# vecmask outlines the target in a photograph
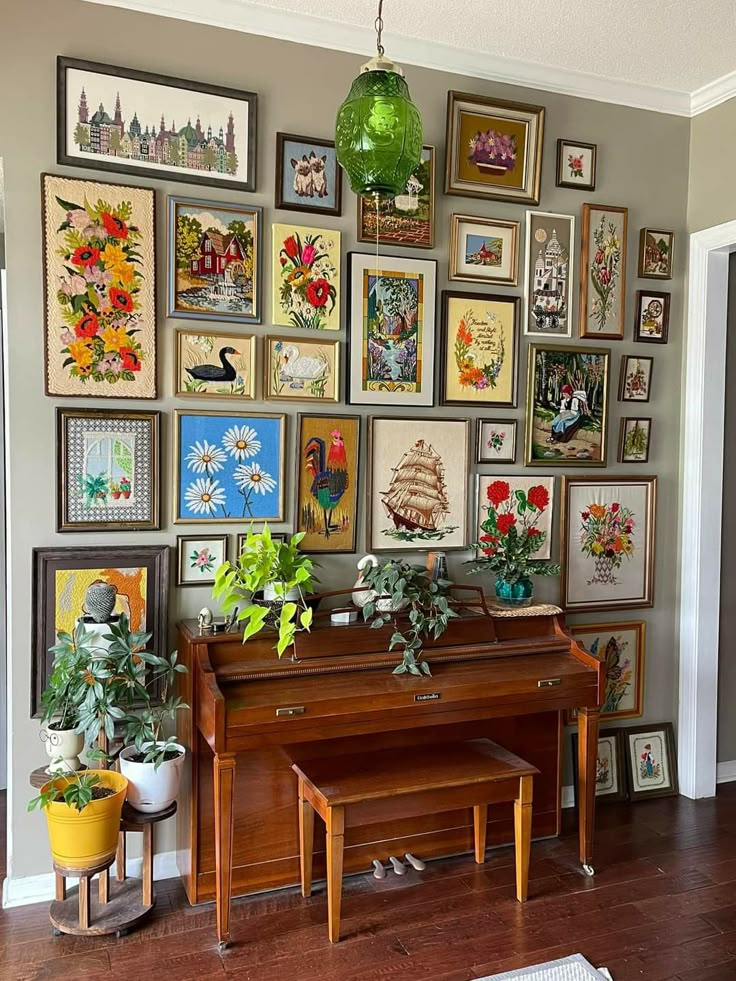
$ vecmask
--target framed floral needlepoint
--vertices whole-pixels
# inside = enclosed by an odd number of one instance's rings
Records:
[[[45,317],[45,390],[47,395],[105,398],[156,398],[156,360],[154,191],[146,189],[43,174],[42,178]]]
[[[228,535],[177,536],[177,586],[213,585],[216,571],[227,559]]]
[[[580,337],[621,340],[624,335],[628,208],[584,203],[582,213],[580,330]]]
[[[340,330],[340,267],[341,263],[340,232],[309,227],[273,224],[272,263],[273,292],[272,315],[274,324],[312,330]]]

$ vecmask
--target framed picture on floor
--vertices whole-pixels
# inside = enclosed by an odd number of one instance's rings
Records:
[[[636,308],[634,330],[634,341],[641,342],[667,344],[668,338],[671,293],[641,290],[636,293]]]
[[[621,361],[619,385],[619,400],[625,402],[649,402],[651,393],[651,387],[653,368],[653,358],[634,355],[623,355]]]
[[[276,140],[275,205],[276,209],[310,212],[339,216],[342,212],[342,168],[337,164],[334,141],[277,132]]]
[[[517,420],[501,420],[477,419],[476,442],[477,447],[476,458],[476,463],[515,463],[516,451]]]
[[[525,260],[526,278],[524,301],[524,331],[527,336],[570,337],[572,333],[571,325],[572,299],[574,295],[575,278],[574,263],[575,221],[574,216],[543,212],[527,211]]]
[[[620,802],[628,800],[626,743],[623,729],[606,729],[599,732],[596,763],[596,801],[604,803],[609,802]],[[577,802],[578,768],[578,734],[573,731],[571,739],[572,744],[573,780],[576,808]]]
[[[57,408],[57,531],[133,531],[158,529],[160,525],[159,476],[160,448],[160,413],[101,409],[92,410]]]
[[[671,279],[672,275],[675,232],[648,228],[642,228],[640,232],[640,238],[638,262],[638,276],[642,278],[663,279]]]
[[[658,797],[675,796],[679,793],[676,750],[672,722],[627,728],[623,730],[626,741],[627,760],[630,792],[630,800]]]
[[[572,634],[588,651],[604,660],[606,671],[606,688],[601,711],[601,719],[614,720],[635,718],[642,715],[645,657],[646,624],[642,621],[577,625],[569,627]]]
[[[448,278],[452,280],[510,286],[516,286],[518,281],[519,222],[475,216],[452,214],[451,219],[449,269]]]
[[[339,231],[283,224],[273,224],[272,232],[272,322],[277,325],[313,330],[340,330],[341,235]]]
[[[478,474],[476,478],[476,521],[474,534],[481,535],[480,524],[486,520],[488,502],[492,501],[499,515],[506,513],[514,514],[514,505],[519,494],[523,496],[524,501],[532,502],[533,506],[528,508],[522,520],[526,522],[528,527],[532,527],[546,535],[545,541],[533,556],[535,560],[547,560],[551,558],[552,523],[554,504],[554,476],[541,476],[529,477],[518,475],[502,476]]]
[[[582,211],[581,270],[581,286],[579,320],[579,333],[581,338],[592,339],[622,340],[624,335],[626,292],[625,285],[627,249],[627,208],[584,203]]]
[[[214,585],[216,570],[227,560],[228,535],[205,535],[203,536],[177,536],[177,586]]]
[[[597,145],[571,140],[557,139],[557,150],[556,186],[581,190],[595,191],[597,162]]]
[[[648,461],[649,457],[652,420],[648,418],[627,418],[621,419],[621,424],[619,444],[619,463],[643,463]]]
[[[255,192],[257,95],[206,83],[63,57],[57,58],[57,159],[60,164],[143,176]]]
[[[264,396],[265,400],[338,402],[340,398],[340,342],[317,337],[267,335],[264,339]]]
[[[358,218],[358,241],[416,248],[434,248],[435,150],[433,146],[425,145],[422,149],[420,165],[407,183],[404,193],[393,198],[375,199],[357,196]]]
[[[178,329],[176,333],[175,396],[179,397],[229,400],[255,399],[256,391],[256,339],[254,335],[201,330]]]

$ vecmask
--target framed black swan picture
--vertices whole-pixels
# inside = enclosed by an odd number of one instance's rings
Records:
[[[249,335],[212,331],[179,329],[176,334],[175,385],[174,390],[176,397],[214,398],[221,399],[254,399],[256,395],[255,385],[256,369],[256,339],[254,335]]]

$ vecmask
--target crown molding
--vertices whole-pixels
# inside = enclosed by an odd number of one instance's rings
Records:
[[[689,93],[550,66],[527,61],[496,56],[490,57],[484,52],[465,50],[439,42],[399,36],[393,36],[390,43],[392,59],[398,62],[451,73],[548,91],[591,100],[687,117],[691,115],[691,97]],[[210,0],[204,5],[198,0],[86,0],[86,2],[118,7],[287,41],[354,53],[365,58],[376,42],[372,26],[360,27],[254,4],[244,0]]]
[[[731,72],[703,86],[691,94],[691,116],[696,116],[725,102],[736,96],[736,72]]]

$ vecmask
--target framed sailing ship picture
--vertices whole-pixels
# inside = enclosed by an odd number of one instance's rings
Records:
[[[378,263],[375,254],[351,252],[348,257],[350,290],[348,332],[348,380],[347,401],[352,404],[417,407],[434,405],[434,376],[436,261],[394,256],[381,256]]]
[[[468,540],[468,479],[470,456],[470,420],[420,417],[414,418],[369,417],[367,537],[369,551],[405,551],[427,549],[441,543],[442,549],[464,549]]]
[[[574,264],[575,216],[529,210],[527,214],[525,259],[526,271],[526,284],[524,300],[524,332],[526,336],[555,337],[571,337],[571,311],[575,282]]]

